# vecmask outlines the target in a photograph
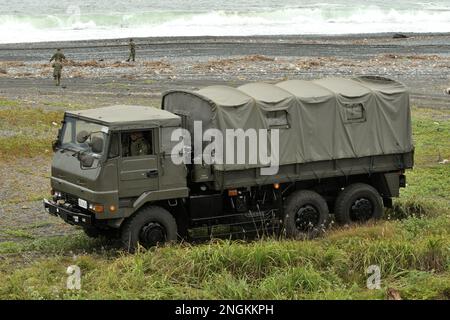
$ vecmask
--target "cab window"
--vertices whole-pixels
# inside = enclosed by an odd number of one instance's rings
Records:
[[[153,136],[153,130],[147,130],[145,131],[137,131],[123,132],[121,135],[122,157],[135,157],[149,155],[154,155]]]
[[[119,134],[117,133],[113,133],[111,136],[110,140],[110,144],[108,156],[110,158],[114,158],[119,156]]]

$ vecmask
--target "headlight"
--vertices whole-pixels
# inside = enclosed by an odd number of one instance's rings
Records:
[[[99,204],[89,204],[89,209],[94,212],[97,213],[103,213],[104,211],[104,206]]]
[[[54,190],[52,190],[52,194],[54,199],[57,199],[62,198],[62,193]]]

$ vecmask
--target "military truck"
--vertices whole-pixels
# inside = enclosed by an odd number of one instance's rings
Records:
[[[403,84],[386,78],[368,76],[351,78],[329,78],[310,81],[290,80],[275,84],[251,83],[235,88],[224,86],[211,86],[196,91],[174,90],[163,94],[161,108],[123,105],[76,111],[67,111],[57,138],[53,144],[54,154],[51,171],[52,198],[43,200],[48,212],[84,229],[89,236],[119,237],[125,249],[132,251],[140,245],[146,248],[182,238],[239,237],[272,234],[303,238],[316,235],[324,229],[333,213],[335,221],[341,224],[360,223],[382,217],[384,207],[392,206],[392,198],[399,196],[399,189],[406,186],[405,170],[413,167],[414,146],[412,140],[409,93]],[[255,145],[247,145],[244,162],[216,162],[214,157],[218,147],[208,149],[207,143],[173,138],[175,132],[194,133],[199,124],[203,129],[214,129],[216,133],[239,130],[249,142],[250,130],[265,130],[270,134],[278,132],[278,148],[269,140],[268,147],[272,152],[277,149],[277,169],[269,175],[261,169],[267,169],[268,162],[247,160]],[[202,153],[210,153],[212,161],[201,160]],[[235,148],[235,157],[243,156]],[[181,158],[189,161],[176,162]]]

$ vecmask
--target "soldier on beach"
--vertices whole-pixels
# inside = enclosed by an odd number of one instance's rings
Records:
[[[129,44],[130,51],[129,58],[125,61],[129,62],[131,59],[134,63],[135,61],[135,55],[136,53],[135,44],[133,40],[134,39],[130,39]]]
[[[52,57],[51,56],[50,62],[55,61],[52,65],[53,71],[53,75],[55,82],[56,86],[59,86],[60,84],[61,77],[63,65],[62,66],[62,61],[67,59],[66,58],[64,54],[60,48],[58,48]]]
[[[58,86],[60,85],[60,83],[62,71],[63,66],[61,61],[60,60],[56,60],[52,65],[53,69],[53,76],[55,81],[55,85]]]
[[[57,61],[62,62],[62,60],[66,60],[66,58],[64,54],[60,48],[57,49],[57,50],[51,58],[50,61],[51,63],[54,60],[56,63]]]

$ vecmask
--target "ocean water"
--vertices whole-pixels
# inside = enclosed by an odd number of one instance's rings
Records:
[[[137,0],[130,1],[118,0],[44,0],[20,0],[16,1],[0,0],[0,43],[34,42],[49,41],[121,38],[126,37],[190,36],[275,35],[312,34],[341,34],[395,32],[450,32],[450,0],[425,1],[409,0],[327,0],[320,2],[309,0],[296,1],[292,0]]]

